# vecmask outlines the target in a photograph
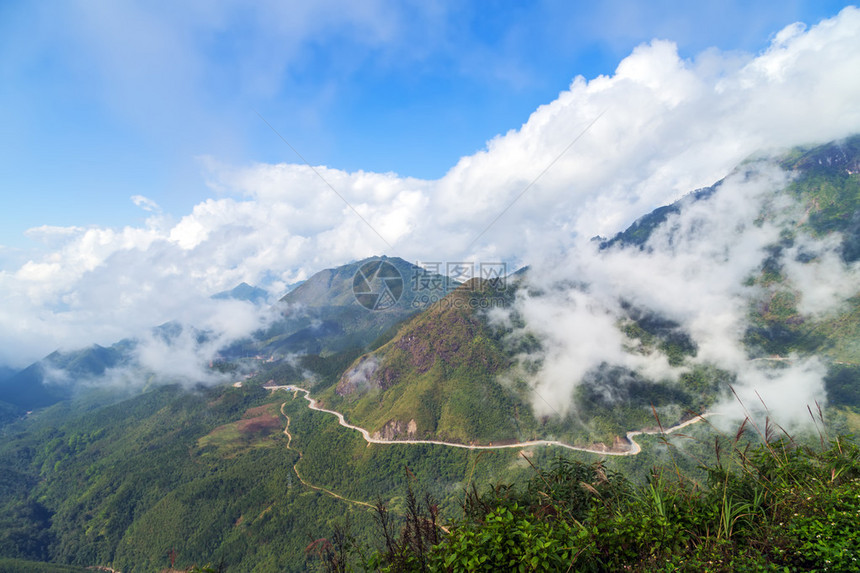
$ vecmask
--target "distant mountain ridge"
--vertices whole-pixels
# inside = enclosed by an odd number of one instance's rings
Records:
[[[407,318],[423,310],[430,303],[421,299],[422,291],[415,287],[417,281],[423,277],[441,286],[436,294],[440,298],[448,292],[449,279],[396,257],[369,257],[338,267],[319,271],[282,297],[274,307],[282,317],[264,332],[257,333],[243,347],[249,350],[254,349],[264,354],[284,357],[293,354],[333,354],[353,348],[363,348]],[[371,310],[361,304],[356,291],[356,275],[363,266],[384,263],[398,272],[403,287],[395,304],[387,308]]]
[[[363,349],[408,317],[420,312],[428,304],[418,299],[419,293],[412,285],[421,277],[428,277],[435,284],[444,286],[436,294],[441,297],[447,292],[448,279],[425,270],[402,259],[381,256],[369,258],[319,272],[296,286],[273,305],[272,309],[280,314],[280,318],[263,331],[256,332],[249,338],[222,349],[219,367],[242,357],[263,355],[280,359],[301,355],[330,355],[354,349]],[[0,400],[26,410],[48,406],[71,397],[79,381],[93,380],[104,374],[107,369],[122,366],[133,367],[138,340],[126,339],[106,348],[97,345],[73,351],[57,351],[20,371],[9,370],[0,380]],[[385,261],[401,274],[404,288],[396,305],[386,310],[370,310],[359,304],[354,291],[354,276],[362,266],[375,261]],[[212,295],[214,299],[247,301],[262,306],[268,299],[268,291],[242,283],[233,289]],[[183,331],[184,326],[176,322],[168,322],[152,329],[150,334],[166,344],[171,344]],[[205,341],[212,334],[196,330],[194,336],[199,343]],[[141,369],[138,375],[147,376]]]
[[[240,300],[250,302],[254,304],[265,304],[269,298],[269,292],[258,287],[251,286],[243,282],[232,289],[214,294],[211,298],[218,300]]]
[[[48,406],[72,396],[77,381],[94,379],[104,374],[107,369],[119,366],[128,358],[127,352],[131,342],[126,340],[109,347],[94,345],[84,349],[68,352],[55,351],[41,360],[0,382],[0,400],[27,410]]]
[[[11,367],[5,366],[0,366],[0,382],[13,375],[16,374],[19,370]]]
[[[819,146],[794,148],[777,161],[781,167],[796,174],[787,191],[804,202],[810,216],[808,225],[818,233],[838,232],[843,233],[843,256],[847,263],[860,259],[860,215],[858,195],[860,186],[855,176],[860,172],[860,134]],[[721,180],[713,185],[693,191],[672,204],[659,207],[638,219],[626,229],[608,240],[601,241],[600,247],[604,249],[616,246],[643,246],[657,227],[664,223],[669,215],[681,212],[687,204],[711,197],[725,181]]]

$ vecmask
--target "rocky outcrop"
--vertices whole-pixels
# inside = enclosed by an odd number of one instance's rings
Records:
[[[611,451],[616,452],[623,452],[631,449],[631,445],[629,441],[625,438],[617,435],[614,439]]]
[[[391,420],[384,425],[381,429],[373,433],[371,437],[375,439],[391,440],[402,439],[415,439],[418,430],[416,421],[412,419],[405,423],[400,420]]]

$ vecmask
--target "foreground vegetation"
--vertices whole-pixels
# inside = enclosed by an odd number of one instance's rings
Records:
[[[771,427],[761,429],[764,440],[752,448],[744,437],[744,425],[728,444],[716,440],[715,461],[706,467],[706,481],[699,483],[677,470],[655,470],[644,484],[634,484],[600,462],[590,464],[559,458],[548,471],[535,467],[533,476],[525,482],[495,486],[480,494],[475,488],[464,497],[462,517],[445,531],[435,525],[437,519],[432,501],[418,502],[410,489],[407,497],[413,499],[398,537],[393,535],[390,520],[381,504],[376,513],[385,547],[371,556],[350,562],[350,555],[363,555],[341,539],[322,555],[329,570],[440,571],[854,571],[860,569],[860,534],[855,527],[860,517],[860,448],[844,436],[815,448],[798,445],[786,434],[774,440]]]

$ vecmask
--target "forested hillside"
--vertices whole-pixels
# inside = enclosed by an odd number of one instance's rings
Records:
[[[396,508],[401,507],[407,469],[443,503],[445,515],[451,516],[468,475],[481,485],[521,471],[513,452],[477,454],[438,446],[368,446],[357,433],[340,427],[332,416],[309,410],[304,399],[281,391],[272,394],[253,381],[240,388],[199,389],[189,393],[178,387],[160,387],[135,398],[104,407],[83,403],[61,403],[6,427],[0,447],[1,500],[0,556],[83,566],[108,565],[125,572],[154,571],[169,564],[168,553],[175,549],[177,566],[186,567],[204,560],[227,563],[230,570],[304,571],[310,566],[303,551],[314,538],[326,537],[348,521],[352,532],[366,542],[372,541],[372,519],[367,507],[339,499],[320,489],[372,505],[379,497]],[[283,432],[287,422],[290,417],[291,444]]]

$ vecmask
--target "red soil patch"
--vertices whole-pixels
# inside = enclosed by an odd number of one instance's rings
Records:
[[[235,423],[238,430],[243,433],[250,434],[268,432],[276,429],[280,430],[280,421],[277,417],[265,415],[253,418],[240,420]]]

